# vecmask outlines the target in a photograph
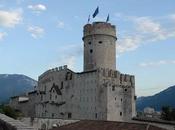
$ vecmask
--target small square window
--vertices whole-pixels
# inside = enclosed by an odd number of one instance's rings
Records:
[[[125,93],[127,90],[128,89],[125,89]]]
[[[92,42],[88,42],[89,46],[91,43]]]
[[[90,49],[90,53],[94,52],[92,51],[94,50]]]

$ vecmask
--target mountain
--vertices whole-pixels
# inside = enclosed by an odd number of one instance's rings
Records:
[[[31,78],[24,75],[14,74],[0,74],[0,103],[8,101],[11,96],[13,96],[25,93],[26,92],[33,90],[37,83],[37,81],[36,81]]]
[[[174,102],[175,96],[175,85],[173,86],[172,86],[162,91],[161,92],[156,94],[152,96],[144,97],[139,97],[136,102],[136,105],[137,111],[141,111],[146,107],[153,107],[155,110],[160,111],[163,105],[164,106],[170,106],[175,108],[175,100]]]

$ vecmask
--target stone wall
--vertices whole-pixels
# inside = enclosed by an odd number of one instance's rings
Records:
[[[96,71],[90,72],[75,73],[66,68],[61,70],[49,72],[44,74],[46,75],[42,75],[42,78],[39,78],[38,90],[38,97],[39,101],[36,105],[36,116],[39,117],[52,118],[73,119],[96,119],[95,114],[96,116],[96,108],[97,98],[96,94],[97,90],[97,76]]]
[[[34,128],[29,126],[30,125],[27,125],[17,120],[15,120],[3,114],[0,114],[0,130],[34,130]]]
[[[135,94],[135,89],[134,76],[121,74],[120,72],[114,70],[101,68],[95,70],[78,73],[75,73],[68,69],[65,68],[60,70],[50,71],[41,76],[43,78],[39,78],[38,91],[37,89],[38,95],[37,99],[39,100],[36,106],[36,115],[37,117],[58,119],[56,118],[67,119],[77,119],[81,120],[85,119],[94,120],[128,120],[132,118],[135,114],[135,98],[134,100]]]
[[[119,71],[108,69],[101,68],[99,69],[98,69],[100,77],[101,82],[100,83],[101,88],[107,88],[106,93],[107,91],[106,99],[107,97],[106,105],[107,111],[106,109],[107,116],[107,120],[122,121],[132,120],[130,119],[134,116],[135,116],[136,112],[135,114],[135,89],[134,76],[125,74],[121,74]]]
[[[65,125],[79,121],[77,120],[67,120],[59,119],[43,118],[31,118],[33,119],[29,118],[22,118],[20,121],[25,124],[30,126],[34,128],[34,130],[39,130],[43,129],[41,130],[46,130],[56,127]]]
[[[36,91],[33,91],[28,93],[24,96],[19,96],[11,97],[9,105],[11,107],[17,111],[19,111],[23,113],[23,116],[27,117],[31,116],[29,117],[34,117],[35,115],[35,105],[37,101]],[[23,97],[27,99],[28,100],[20,100],[20,98],[24,98]]]

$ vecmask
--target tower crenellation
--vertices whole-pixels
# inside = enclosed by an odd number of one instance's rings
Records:
[[[83,41],[85,37],[91,35],[109,35],[114,37],[115,39],[116,37],[116,28],[115,26],[110,24],[111,23],[101,22],[95,22],[91,24],[86,24],[84,27],[84,34]]]

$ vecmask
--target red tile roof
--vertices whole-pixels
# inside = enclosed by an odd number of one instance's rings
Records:
[[[67,125],[52,129],[53,130],[166,130],[164,129],[150,125],[146,124],[136,123],[118,122],[110,121],[95,121],[83,120],[85,121],[81,121]]]

